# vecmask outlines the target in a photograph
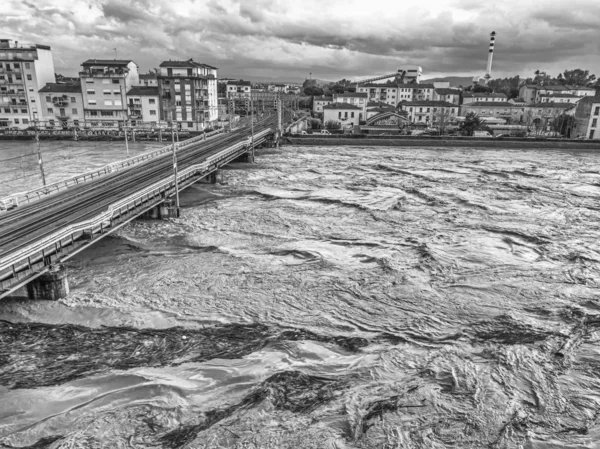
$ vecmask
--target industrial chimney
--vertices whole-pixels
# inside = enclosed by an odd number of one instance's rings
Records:
[[[496,32],[492,31],[490,35],[490,40],[488,57],[487,66],[485,77],[486,81],[490,79],[491,77],[491,72],[493,55],[494,49]]]

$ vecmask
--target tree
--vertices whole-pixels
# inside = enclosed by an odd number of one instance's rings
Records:
[[[482,122],[479,116],[475,112],[470,112],[465,116],[465,120],[459,125],[459,130],[462,135],[468,136],[472,136],[475,131],[481,128]]]
[[[304,95],[311,96],[320,96],[324,94],[324,92],[322,88],[316,86],[310,85],[308,87],[304,88]]]
[[[567,84],[577,86],[586,86],[593,83],[596,79],[595,75],[589,73],[589,70],[583,70],[578,68],[571,70],[564,70],[563,75],[564,83]]]
[[[436,110],[433,114],[433,125],[439,129],[440,135],[444,134],[445,130],[448,125],[450,121],[452,116],[451,109],[442,107]]]
[[[574,116],[563,113],[554,118],[551,124],[552,130],[556,133],[561,136],[567,136],[568,130],[573,127],[575,121]]]

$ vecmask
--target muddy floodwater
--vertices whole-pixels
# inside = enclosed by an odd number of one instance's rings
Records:
[[[431,148],[289,147],[261,151],[255,164],[231,164],[216,185],[196,184],[182,194],[182,218],[162,221],[137,220],[68,262],[71,295],[58,302],[6,301],[0,307],[0,401],[0,447],[73,448],[490,448],[567,449],[600,447],[600,154],[549,150]],[[76,171],[75,161],[64,164]]]

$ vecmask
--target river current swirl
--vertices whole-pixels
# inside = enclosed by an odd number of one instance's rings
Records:
[[[182,194],[182,218],[162,221],[137,220],[68,262],[71,294],[59,302],[9,301],[0,305],[0,447],[111,448],[584,448],[600,447],[600,295],[600,163],[597,153],[553,150],[343,147],[286,147],[261,151],[255,164],[234,164],[221,172],[218,184],[196,184]]]

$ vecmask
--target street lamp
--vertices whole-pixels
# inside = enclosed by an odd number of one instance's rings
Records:
[[[171,127],[172,142],[173,154],[173,160],[174,182],[175,186],[176,208],[176,216],[178,219],[180,215],[179,198],[178,182],[177,171],[177,157],[176,153],[175,132],[173,125]],[[177,140],[179,143],[179,136],[177,132]]]

